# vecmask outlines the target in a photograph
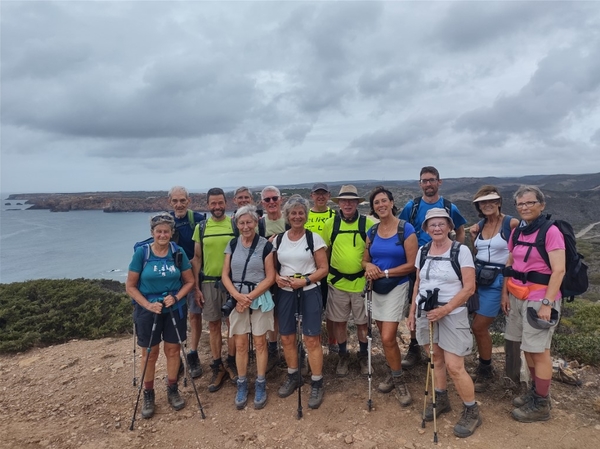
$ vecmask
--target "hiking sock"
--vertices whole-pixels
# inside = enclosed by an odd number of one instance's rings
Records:
[[[228,353],[227,360],[227,365],[230,366],[235,366],[236,362],[236,360],[235,355],[229,355]]]
[[[445,389],[440,389],[436,388],[435,390],[436,394],[444,394],[448,391]]]
[[[190,350],[188,354],[193,355],[193,354],[197,354],[197,350]]]
[[[246,382],[247,380],[247,376],[238,376],[238,382]]]
[[[323,377],[322,375],[321,375],[311,375],[311,380],[316,382],[324,378]]]
[[[347,349],[347,342],[339,342],[338,345],[340,354],[344,354],[348,352]]]
[[[273,342],[268,342],[268,352],[272,353],[276,353],[277,351],[277,341]]]
[[[265,375],[258,375],[256,381],[259,382],[265,382],[266,380],[266,379]]]
[[[465,406],[470,408],[471,407],[475,405],[476,403],[476,401],[472,401],[466,402],[465,401],[463,402]]]
[[[479,363],[483,366],[490,366],[492,361],[491,359],[486,360],[479,357]]]
[[[335,337],[329,337],[328,342],[329,345],[333,345],[337,344],[337,341]]]
[[[543,397],[548,397],[551,381],[551,379],[542,379],[538,377],[535,377],[535,390],[536,394]]]
[[[167,382],[168,386],[177,385],[178,381],[176,377],[175,379],[168,379]]]
[[[144,389],[149,390],[153,390],[154,388],[154,382],[153,380],[151,381],[144,381]]]
[[[362,354],[367,354],[368,350],[368,342],[364,342],[364,343],[359,341],[359,352]]]
[[[398,377],[402,376],[402,369],[398,370],[391,370],[392,377]]]
[[[287,370],[289,375],[294,374],[298,372],[298,368],[289,368],[289,366]]]

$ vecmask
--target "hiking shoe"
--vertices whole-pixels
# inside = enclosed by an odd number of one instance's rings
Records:
[[[155,393],[154,389],[144,389],[143,394],[144,392],[144,399],[141,414],[142,414],[142,418],[147,419],[151,418],[154,414],[155,410]]]
[[[172,408],[177,411],[182,409],[185,405],[185,401],[180,395],[177,384],[167,386],[167,395],[168,401]]]
[[[221,361],[221,363],[215,364],[210,365],[212,372],[212,376],[211,381],[208,387],[209,392],[215,392],[219,390],[222,386],[224,382],[229,375],[224,366]]]
[[[237,367],[235,363],[236,362],[229,362],[225,365],[225,369],[227,372],[231,382],[235,385],[237,385],[238,378],[238,374]]]
[[[311,391],[310,396],[308,402],[308,407],[312,409],[318,409],[322,403],[324,394],[323,380],[322,378],[317,381],[311,381]]]
[[[492,365],[485,365],[479,364],[476,373],[474,381],[474,390],[478,393],[482,393],[486,391],[490,385],[489,384],[493,381],[494,375],[494,370]]]
[[[273,351],[269,351],[268,354],[268,358],[266,371],[267,373],[271,371],[272,369],[278,365],[280,360],[279,352],[280,351],[277,350]]]
[[[343,353],[339,353],[339,358],[338,363],[336,369],[336,375],[339,377],[344,377],[348,375],[349,373],[349,362],[350,354],[347,352]]]
[[[409,348],[405,356],[402,358],[401,365],[403,369],[411,368],[423,360],[421,349],[419,345],[409,345]]]
[[[462,415],[458,422],[454,427],[453,431],[455,436],[461,438],[465,438],[471,436],[477,428],[482,424],[482,420],[478,409],[478,405],[477,403],[472,406],[468,407],[465,404]]]
[[[387,393],[391,392],[394,388],[393,378],[392,377],[391,372],[386,378],[385,380],[381,382],[378,386],[378,390],[382,393]]]
[[[369,371],[368,358],[368,354],[366,353],[361,353],[359,352],[357,356],[359,362],[360,370],[360,374],[363,376],[368,376]],[[371,370],[371,374],[373,372],[372,368]]]
[[[328,344],[328,353],[330,354],[335,353],[339,353],[339,348],[337,344]]]
[[[439,418],[440,415],[451,411],[451,407],[447,391],[443,392],[436,392],[436,418]],[[427,406],[425,411],[424,420],[429,422],[433,421],[434,417],[433,412],[433,402],[428,402]]]
[[[244,381],[238,379],[236,382],[237,387],[237,391],[234,402],[238,410],[242,410],[246,406],[248,397],[248,380],[242,380]]]
[[[186,355],[188,363],[191,377],[195,379],[203,375],[203,371],[200,362],[199,357],[197,352],[195,353],[189,353]]]
[[[412,403],[412,398],[410,393],[407,387],[402,378],[402,375],[397,377],[393,377],[392,379],[395,389],[395,395],[398,401],[402,407],[406,407]]]
[[[286,378],[284,382],[278,390],[279,397],[284,398],[290,396],[297,388],[301,386],[303,382],[299,378],[298,372],[292,374],[288,373]]]
[[[266,385],[266,380],[260,381],[257,380],[255,383],[255,389],[254,408],[258,410],[263,408],[266,404],[267,400]]]
[[[546,421],[550,419],[550,398],[537,395],[535,392],[532,392],[529,401],[519,408],[514,409],[511,413],[512,417],[519,422],[528,423],[540,421]]]

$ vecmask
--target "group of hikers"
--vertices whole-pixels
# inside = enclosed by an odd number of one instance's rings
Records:
[[[456,206],[438,193],[442,180],[435,166],[422,167],[418,181],[423,195],[407,203],[399,213],[391,191],[377,186],[369,195],[370,215],[359,214],[359,204],[365,201],[354,185],[344,185],[333,198],[327,184],[317,182],[311,189],[312,204],[297,194],[284,201],[278,188],[270,185],[261,190],[261,210],[256,209],[250,189],[241,186],[234,194],[235,213],[228,217],[225,191],[215,187],[206,192],[210,218],[189,209],[190,197],[185,187],[173,187],[168,195],[173,211],[156,214],[150,220],[152,241],[137,248],[130,265],[126,285],[128,293],[135,302],[134,319],[138,345],[149,350],[142,352],[143,419],[152,417],[155,410],[154,380],[160,340],[167,360],[167,399],[176,411],[186,406],[178,391],[178,379],[182,375],[181,342],[186,339],[188,319],[190,331],[185,362],[193,379],[204,373],[197,353],[203,318],[208,322],[212,376],[207,390],[217,392],[228,379],[237,386],[234,403],[239,410],[246,407],[251,386],[247,375],[250,359],[256,360],[253,407],[260,410],[267,402],[266,373],[284,362],[288,372],[276,393],[283,399],[302,386],[304,376],[310,371],[309,409],[318,409],[324,400],[322,324],[326,320],[329,353],[337,353],[336,377],[349,375],[348,322],[352,319],[357,328],[359,373],[371,377],[368,338],[373,318],[380,334],[389,373],[377,388],[382,393],[394,392],[400,406],[407,407],[413,402],[402,372],[423,361],[422,348],[429,357],[428,373],[432,378],[433,393],[423,411],[423,421],[432,421],[452,409],[446,386],[448,373],[463,404],[454,432],[457,437],[469,437],[483,421],[474,393],[484,393],[494,378],[490,324],[503,311],[507,316],[505,339],[520,344],[532,378],[531,390],[513,400],[512,418],[523,423],[550,419],[551,339],[560,314],[561,282],[565,272],[565,244],[562,233],[553,226],[545,228],[544,195],[536,186],[521,186],[513,195],[519,219],[502,214],[502,196],[496,187],[485,185],[474,195],[473,204],[482,220],[469,228],[474,250],[464,245],[466,221]],[[411,335],[408,350],[402,357],[397,338],[398,324],[404,319]],[[467,373],[463,357],[472,353],[474,335],[480,361],[474,374]],[[228,325],[227,360],[222,361],[222,320]],[[534,242],[543,227],[548,263]],[[340,207],[336,212],[328,206],[330,200]]]

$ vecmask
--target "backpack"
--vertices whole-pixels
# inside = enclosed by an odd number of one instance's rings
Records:
[[[306,251],[310,250],[312,255],[314,255],[314,240],[312,231],[308,230],[305,230],[305,234],[307,242],[307,246]],[[280,248],[282,241],[284,233],[279,233],[276,238],[277,248]],[[277,272],[279,272],[281,268],[281,264],[277,258],[277,261],[276,266]]]
[[[418,197],[413,200],[413,205],[411,211],[410,216],[408,221],[416,228],[415,223],[416,218],[422,197]],[[452,208],[452,203],[448,200],[446,198],[442,197],[443,202],[443,206],[446,211],[451,218],[452,216],[451,212]]]
[[[263,249],[262,259],[263,263],[266,258],[271,252],[273,247],[272,243],[267,241]],[[232,256],[235,251],[238,242],[238,238],[233,238],[230,242],[229,244]]]
[[[396,241],[396,245],[402,246],[404,242],[404,236],[405,226],[407,222],[401,219],[399,219],[397,230],[398,243]],[[375,223],[369,230],[368,235],[371,242],[372,243],[377,233],[379,223]]]
[[[461,244],[457,241],[453,241],[451,246],[449,260],[454,271],[458,278],[462,282],[462,274],[460,265],[458,261],[460,249]],[[442,258],[439,256],[427,256],[432,244],[432,240],[421,247],[420,252],[420,256],[419,269],[422,269],[427,258],[441,260],[447,260],[446,258]]]
[[[575,296],[580,295],[586,292],[589,286],[589,281],[587,272],[588,266],[583,262],[584,256],[577,252],[575,234],[571,224],[563,220],[551,220],[551,215],[547,215],[546,220],[539,230],[535,243],[528,243],[517,240],[521,233],[520,227],[515,229],[512,238],[512,246],[523,245],[530,247],[523,261],[527,261],[531,248],[535,247],[546,264],[550,267],[550,263],[548,254],[545,248],[545,241],[547,232],[552,225],[556,226],[563,235],[565,243],[565,275],[561,284],[560,290],[563,298],[569,302],[573,302]],[[522,273],[512,270],[514,278],[524,281],[529,281],[547,286],[551,275],[539,273],[534,271]]]
[[[232,233],[222,234],[210,234],[206,236],[206,238],[212,237],[225,236],[229,235],[233,237],[239,237],[239,231],[235,225],[234,221],[231,220]],[[205,237],[207,223],[207,219],[204,219],[198,224],[199,228],[199,232],[200,244],[202,245],[203,240]]]
[[[195,230],[196,223],[194,215],[196,215],[194,211],[188,208],[187,213],[187,223],[185,222],[180,223],[176,223],[172,239],[170,239],[176,243],[180,242],[179,241],[179,228],[186,225],[189,225],[193,232],[194,228]],[[168,213],[175,218],[175,213],[176,212],[172,211]],[[206,220],[206,215],[199,213],[199,215],[204,217],[203,220]]]
[[[506,214],[501,225],[500,234],[502,239],[508,242],[511,232],[511,227],[510,223],[513,217]],[[474,240],[478,239],[481,234],[486,219],[484,218],[478,222],[479,233],[477,235]]]
[[[259,218],[258,225],[258,232],[259,236],[267,238],[266,237],[266,227],[265,218],[266,217],[262,216]],[[291,229],[291,227],[287,222],[285,225],[285,229],[286,231],[290,229]]]
[[[147,264],[150,258],[151,251],[150,246],[154,241],[152,237],[143,241],[135,243],[133,248],[134,252],[141,246],[144,250],[143,264],[142,269],[143,270]],[[182,262],[181,249],[174,241],[169,241],[170,247],[176,267],[181,269]]]
[[[340,230],[342,217],[338,214],[335,214],[334,217],[333,227],[330,242],[330,247],[332,247],[339,233],[354,233],[354,245],[355,243],[356,234],[359,234],[363,241],[366,241],[366,216],[361,214],[359,215],[358,220],[358,230]]]

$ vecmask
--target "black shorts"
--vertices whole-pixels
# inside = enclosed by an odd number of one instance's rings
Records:
[[[134,312],[134,319],[136,327],[136,333],[138,346],[143,347],[151,347],[156,345],[163,341],[170,343],[179,343],[178,337],[169,312],[158,315],[136,304]],[[187,305],[183,304],[180,308],[174,311],[173,314],[182,341],[186,340],[187,322]],[[156,328],[153,334],[152,329],[155,316],[157,317]],[[150,337],[152,335],[152,342],[150,342]],[[186,302],[184,297],[181,301]]]

